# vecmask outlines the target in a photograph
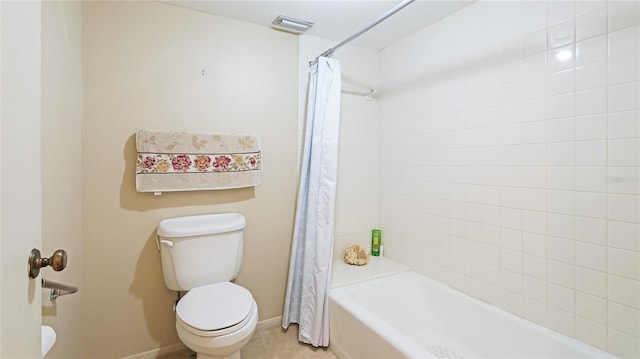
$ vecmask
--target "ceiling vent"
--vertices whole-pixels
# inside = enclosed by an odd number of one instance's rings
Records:
[[[313,23],[280,15],[272,23],[272,28],[293,33],[298,34],[302,34],[314,25]]]

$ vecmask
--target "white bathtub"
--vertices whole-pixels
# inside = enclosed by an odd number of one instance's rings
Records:
[[[473,298],[401,266],[394,267],[392,261],[377,259],[365,267],[350,267],[337,263],[334,267],[333,288],[330,294],[330,348],[340,358],[366,359],[373,358],[532,358],[612,358],[611,355]],[[348,285],[342,277],[352,269],[361,272],[362,276],[350,279],[357,283]],[[382,276],[381,271],[374,269],[381,261],[385,267],[394,268],[389,276]],[[364,269],[370,265],[372,269]]]

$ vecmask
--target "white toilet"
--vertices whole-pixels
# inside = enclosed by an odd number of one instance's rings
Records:
[[[246,224],[244,216],[237,213],[225,213],[171,218],[160,221],[157,231],[157,238],[159,243],[164,281],[169,289],[177,291],[188,291],[180,300],[176,307],[176,327],[179,338],[187,347],[196,352],[199,359],[214,358],[240,358],[240,349],[249,341],[255,330],[258,319],[258,310],[255,300],[247,289],[231,282],[237,275],[241,266],[243,251],[243,230]]]

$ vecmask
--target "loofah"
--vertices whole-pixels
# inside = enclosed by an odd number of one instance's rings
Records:
[[[343,257],[343,261],[348,264],[355,265],[359,265],[359,266],[367,264],[369,260],[369,256],[365,249],[356,244],[355,244],[350,247],[346,248]]]

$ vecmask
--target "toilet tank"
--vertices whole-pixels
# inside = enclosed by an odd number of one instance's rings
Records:
[[[169,289],[177,291],[187,291],[195,287],[233,280],[237,275],[241,266],[243,251],[243,230],[246,225],[245,217],[238,213],[223,213],[170,218],[161,221],[157,229],[157,238],[161,256],[162,270],[165,284]]]

